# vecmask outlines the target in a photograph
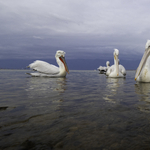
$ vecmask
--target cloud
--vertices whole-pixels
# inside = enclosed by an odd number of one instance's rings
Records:
[[[33,38],[38,39],[44,39],[41,37],[37,36],[33,36]]]
[[[99,58],[99,56],[111,56],[114,48],[120,49],[120,55],[122,54],[126,56],[130,55],[134,56],[143,54],[146,41],[150,38],[149,13],[148,7],[150,3],[148,0],[129,1],[123,0],[114,0],[113,2],[110,0],[101,1],[97,0],[74,0],[70,1],[66,0],[58,0],[54,1],[50,0],[27,0],[25,1],[15,0],[0,1],[0,7],[1,11],[0,18],[0,53],[1,51],[0,59],[12,57],[10,58],[47,58],[54,57],[56,50],[63,49],[67,54],[68,58],[72,59],[85,57],[88,58]]]

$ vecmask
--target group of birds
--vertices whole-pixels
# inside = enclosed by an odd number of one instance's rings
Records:
[[[103,67],[104,66],[99,66],[99,68],[97,68],[100,72],[100,74],[106,74],[107,69],[110,67],[110,62],[108,60],[106,63],[106,68],[105,66]]]
[[[126,71],[124,67],[125,66],[123,66],[120,64],[119,63],[118,55],[119,57],[119,51],[118,49],[114,49],[114,54],[113,52],[114,58],[114,65],[110,66],[110,62],[108,60],[106,63],[106,67],[104,67],[100,66],[98,69],[102,75],[103,74],[104,74],[108,77],[116,78],[120,77],[118,78],[123,77],[127,76],[126,75]]]
[[[44,61],[37,60],[30,64],[29,64],[28,68],[29,67],[35,71],[37,71],[33,73],[27,73],[31,75],[31,76],[35,76],[52,77],[65,77],[68,72],[69,75],[69,71],[65,60],[65,52],[61,50],[58,50],[56,53],[55,57],[59,67],[55,66]],[[148,40],[145,47],[145,51],[138,67],[136,71],[135,78],[136,81],[141,82],[150,82],[150,56],[149,58],[150,52],[150,40]],[[113,52],[114,58],[114,65],[110,66],[110,64],[108,60],[106,63],[106,67],[102,67],[101,65],[98,69],[102,73],[104,73],[107,77],[116,78],[123,78],[126,76],[126,72],[125,68],[121,65],[120,66],[118,57],[119,55],[119,51],[118,49],[114,49],[114,54]]]

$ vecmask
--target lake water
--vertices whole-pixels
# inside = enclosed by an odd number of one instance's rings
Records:
[[[29,150],[27,149],[36,150],[56,150],[58,149],[69,150],[125,150],[150,149],[150,83],[136,83],[134,80],[135,71],[127,71],[127,75],[125,79],[121,78],[116,79],[108,78],[96,71],[70,71],[70,74],[65,78],[55,78],[31,77],[25,73],[30,71],[26,70],[0,70],[0,150]]]

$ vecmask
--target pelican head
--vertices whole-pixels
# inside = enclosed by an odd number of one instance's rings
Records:
[[[140,74],[142,70],[142,69],[144,66],[146,62],[148,57],[149,57],[150,53],[150,40],[147,40],[147,42],[145,46],[145,51],[142,58],[140,63],[136,71],[135,77],[135,81],[137,79]]]
[[[114,55],[118,55],[117,56],[119,55],[119,50],[118,49],[114,49]]]
[[[57,51],[55,56],[56,60],[58,60],[63,63],[64,66],[67,73],[69,74],[69,72],[67,64],[65,60],[65,52],[61,50],[59,50]],[[59,63],[58,62],[58,64],[59,64]]]
[[[65,57],[65,52],[61,50],[57,50],[56,55],[55,53],[55,57],[62,57],[60,56]]]

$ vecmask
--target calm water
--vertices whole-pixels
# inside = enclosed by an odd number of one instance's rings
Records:
[[[31,77],[26,74],[26,70],[0,70],[0,145],[0,149],[9,150],[24,150],[28,149],[37,150],[53,150],[57,149],[70,150],[91,150],[95,149],[100,150],[113,150],[150,149],[150,83],[143,83],[137,84],[134,80],[135,71],[127,71],[127,75],[126,79],[119,78],[121,79],[106,78],[105,75],[100,74],[96,71],[70,71],[70,74],[65,78],[45,78]]]

